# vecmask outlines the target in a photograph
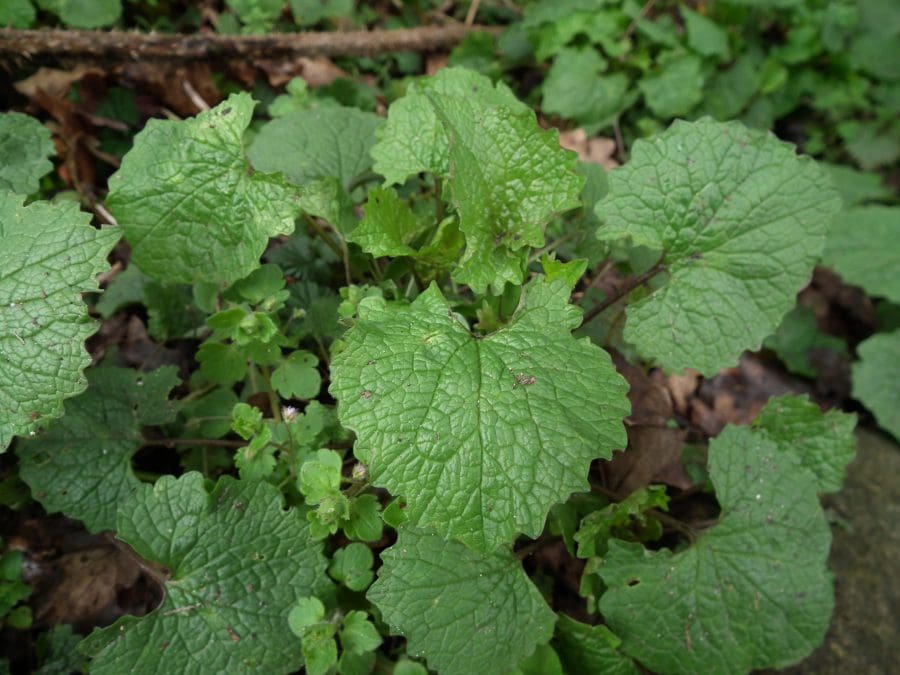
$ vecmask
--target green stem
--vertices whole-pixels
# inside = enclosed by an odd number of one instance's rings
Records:
[[[442,198],[442,191],[443,191],[441,178],[436,176],[434,181],[435,203],[435,214],[436,224],[440,224],[444,216],[444,210]]]
[[[280,401],[271,384],[269,367],[261,365],[259,367],[260,373],[266,385],[266,393],[268,397],[273,419],[280,423],[282,420],[280,408]]]
[[[537,261],[545,254],[552,252],[562,244],[572,239],[581,233],[574,231],[570,231],[558,239],[538,250],[529,257],[528,262],[529,264]]]

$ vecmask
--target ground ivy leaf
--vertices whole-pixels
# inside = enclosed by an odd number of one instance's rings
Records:
[[[255,104],[249,94],[235,94],[214,108],[185,121],[150,120],[124,158],[120,169],[109,179],[110,193],[106,204],[122,226],[133,251],[133,260],[147,275],[165,282],[234,281],[246,276],[256,268],[270,236],[292,233],[297,208],[292,190],[280,175],[253,173],[244,155],[242,140]]]
[[[633,661],[619,652],[621,640],[612,633],[608,627],[601,625],[593,626],[579,622],[564,614],[559,614],[554,642],[567,673],[603,673],[603,675],[638,675],[639,671]]]
[[[166,596],[161,606],[145,617],[124,616],[108,628],[97,629],[81,645],[81,649],[92,656],[91,673],[157,672],[210,673],[292,672],[301,666],[300,649],[288,625],[288,614],[298,598],[314,595],[324,579],[326,561],[319,546],[311,543],[303,516],[295,509],[284,512],[281,495],[271,484],[222,478],[208,494],[201,473],[190,472],[177,479],[166,475],[154,485],[144,485],[119,507],[117,532],[141,557],[169,568],[171,575],[166,584]]]
[[[484,338],[471,335],[434,284],[410,305],[391,304],[376,296],[360,302],[358,323],[345,335],[346,348],[333,360],[331,393],[336,397],[341,424],[356,431],[355,455],[368,467],[373,483],[407,499],[406,516],[477,548],[487,551],[523,532],[534,537],[541,532],[549,508],[575,491],[587,490],[586,471],[591,458],[611,458],[613,449],[625,447],[622,418],[629,414],[625,383],[613,368],[608,355],[586,339],[574,340],[570,331],[579,325],[580,310],[567,304],[569,292],[564,281],[548,283],[539,278],[524,288],[521,305],[508,326]]]
[[[787,395],[770,399],[754,422],[754,426],[763,430],[782,448],[787,449],[798,457],[801,463],[818,478],[818,492],[836,492],[841,488],[846,467],[855,455],[855,442],[853,431],[856,425],[856,416],[836,410],[830,410],[824,413],[804,396]]]
[[[484,553],[475,552],[463,545],[420,530],[405,527],[400,530],[397,542],[381,554],[383,565],[367,596],[380,610],[384,620],[393,631],[407,638],[409,655],[426,658],[429,667],[445,675],[476,673],[504,673],[513,668],[539,645],[547,642],[552,635],[555,616],[524,572],[518,559],[507,551]]]
[[[816,478],[802,467],[794,454],[783,450],[765,434],[745,427],[729,427],[710,444],[710,475],[722,509],[719,523],[699,537],[692,547],[675,555],[669,550],[650,552],[639,545],[613,540],[599,572],[608,588],[600,600],[600,609],[609,627],[623,640],[623,650],[657,673],[735,673],[770,667],[779,668],[800,660],[822,642],[833,605],[832,578],[826,567],[831,535],[818,501]]]
[[[447,134],[425,92],[475,98],[487,106],[503,105],[522,111],[528,110],[502,81],[495,86],[486,76],[464,68],[443,68],[433,77],[420,79],[410,85],[405,96],[390,105],[387,122],[376,134],[378,140],[370,153],[374,161],[374,170],[385,177],[387,185],[404,183],[409,176],[424,172],[444,175],[449,171]]]
[[[886,298],[895,303],[900,303],[900,277],[897,273],[900,261],[900,207],[866,206],[843,210],[832,220],[822,258],[824,263],[834,269],[848,283],[862,287],[869,294]]]
[[[541,130],[531,110],[522,111],[504,106],[489,106],[471,96],[447,95],[427,92],[449,139],[450,174],[448,183],[460,220],[460,229],[466,240],[466,251],[453,277],[481,294],[490,285],[499,295],[506,281],[519,285],[522,278],[521,267],[491,265],[493,252],[500,251],[511,260],[517,260],[516,252],[529,247],[543,247],[545,226],[553,216],[581,205],[579,197],[584,181],[576,172],[577,156],[559,146],[558,132]]]
[[[25,195],[30,195],[38,190],[40,178],[52,169],[53,165],[47,158],[55,153],[49,130],[42,125],[37,119],[18,112],[0,113],[0,157],[4,158],[0,171],[0,190],[7,190]]]
[[[900,439],[900,363],[900,330],[889,333],[876,334],[860,344],[857,349],[860,360],[853,365],[853,396],[864,403],[872,412],[881,427]]]
[[[667,282],[650,296],[628,307],[624,335],[644,356],[652,356],[671,371],[691,367],[708,376],[735,363],[743,349],[758,349],[763,339],[774,332],[784,314],[794,306],[796,293],[804,286],[821,251],[828,221],[840,207],[840,199],[822,170],[810,158],[796,157],[793,147],[766,133],[748,130],[737,122],[721,123],[705,118],[693,123],[676,121],[669,130],[650,140],[636,142],[630,163],[609,173],[610,192],[595,208],[603,223],[597,234],[603,240],[631,238],[635,244],[664,251],[663,263],[668,274]]]
[[[89,318],[79,293],[99,290],[95,277],[109,267],[105,257],[120,236],[118,230],[113,228],[99,230],[89,226],[90,216],[72,203],[37,202],[23,207],[24,196],[0,190],[0,452],[4,451],[15,435],[28,433],[38,428],[44,420],[60,416],[63,411],[63,401],[83,391],[86,385],[82,370],[90,364],[90,358],[83,346],[85,339],[94,333],[97,327]]]
[[[248,156],[255,169],[266,172],[282,172],[293,184],[302,185],[316,178],[325,177],[336,177],[345,188],[357,177],[371,168],[370,150],[375,141],[375,131],[383,121],[379,116],[353,108],[338,106],[327,106],[296,112],[274,120],[264,125],[248,149]]]
[[[297,398],[307,400],[313,399],[318,395],[321,382],[321,377],[317,368],[318,358],[313,354],[304,350],[295,350],[271,374],[271,384],[284,399]]]
[[[32,493],[49,513],[60,512],[83,521],[89,531],[114,530],[117,506],[140,485],[131,468],[131,457],[143,444],[141,426],[169,423],[175,418],[175,406],[168,401],[168,392],[179,383],[176,367],[168,366],[148,373],[123,368],[101,367],[88,370],[88,391],[66,403],[64,416],[32,440],[20,443],[16,451],[21,460],[20,476],[31,487]]]

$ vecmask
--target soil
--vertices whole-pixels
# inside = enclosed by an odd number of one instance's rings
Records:
[[[857,433],[857,457],[849,468],[843,491],[825,500],[826,509],[833,522],[833,541],[829,565],[835,576],[836,605],[825,643],[801,664],[781,672],[793,675],[893,675],[900,672],[900,526],[900,447],[885,436],[861,429]]]

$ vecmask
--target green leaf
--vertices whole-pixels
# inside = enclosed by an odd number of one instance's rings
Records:
[[[374,577],[372,570],[374,559],[373,553],[369,547],[361,543],[354,542],[336,551],[334,555],[333,560],[328,569],[330,576],[337,581],[342,583],[349,589],[355,591],[363,591],[370,585]]]
[[[649,486],[634,491],[623,500],[590,513],[582,519],[578,531],[573,538],[578,544],[577,557],[584,558],[605,555],[610,541],[613,537],[631,541],[654,541],[662,535],[662,527],[660,522],[644,513],[651,508],[667,510],[668,500],[664,486]]]
[[[326,449],[319,449],[314,456],[304,462],[301,468],[298,480],[298,487],[309,505],[317,504],[328,496],[340,490],[340,486],[342,462],[341,456],[335,451]]]
[[[376,496],[371,494],[363,494],[351,499],[349,517],[346,523],[341,524],[348,538],[368,542],[378,541],[382,537],[383,526],[380,504]]]
[[[335,18],[349,15],[353,10],[353,0],[290,0],[289,4],[296,23],[301,26],[311,26],[327,18]]]
[[[362,653],[375,650],[382,642],[381,636],[364,611],[350,611],[344,619],[343,626],[340,632],[340,639],[343,650],[352,653]]]
[[[818,480],[818,491],[822,493],[839,491],[842,485],[846,468],[855,455],[855,440],[853,434],[857,416],[832,409],[824,413],[805,396],[786,395],[771,398],[754,422],[754,427],[762,429],[782,448],[788,448]]]
[[[376,188],[369,191],[367,203],[364,207],[365,215],[358,225],[348,237],[349,241],[357,244],[365,251],[376,257],[415,255],[416,251],[409,244],[423,229],[408,203],[398,197],[396,191],[390,188]]]
[[[323,582],[326,562],[320,547],[309,542],[307,528],[298,510],[284,511],[281,494],[268,483],[239,481],[223,476],[209,494],[204,488],[204,478],[192,471],[177,479],[166,475],[153,486],[143,485],[119,508],[117,536],[131,546],[139,556],[170,569],[162,605],[145,617],[124,616],[107,628],[95,630],[80,646],[93,657],[90,673],[159,672],[202,673],[211,672],[291,672],[301,667],[300,655],[288,623],[288,615],[297,598],[314,595]]]
[[[33,494],[49,513],[63,512],[68,516],[83,521],[89,531],[114,530],[117,506],[140,485],[131,468],[131,457],[145,443],[140,427],[167,423],[175,418],[175,405],[168,400],[168,392],[179,383],[176,367],[167,366],[148,373],[123,368],[101,367],[88,370],[88,391],[66,403],[64,416],[33,439],[19,444],[16,451],[20,458],[20,476],[31,488]]]
[[[183,414],[187,419],[185,429],[187,436],[198,436],[204,438],[220,438],[228,434],[231,429],[231,412],[238,403],[237,395],[230,389],[224,388],[217,388],[208,394],[198,399],[192,399],[181,408]]]
[[[306,632],[301,640],[305,670],[308,675],[325,675],[337,661],[337,645],[334,638],[334,627],[329,624],[317,624]]]
[[[559,657],[553,648],[548,645],[538,645],[532,655],[520,662],[516,668],[511,673],[511,675],[565,675]]]
[[[586,259],[581,258],[565,262],[557,260],[549,255],[545,255],[541,257],[541,265],[548,283],[560,279],[564,281],[571,291],[576,285],[586,271],[588,262]]]
[[[817,372],[810,359],[813,350],[829,350],[843,355],[847,354],[846,343],[839,337],[820,333],[814,312],[808,308],[798,305],[784,316],[775,334],[766,338],[763,344],[767,349],[772,349],[791,372],[815,379]]]
[[[208,341],[198,347],[196,355],[202,373],[214,383],[224,386],[229,386],[244,378],[247,371],[247,358],[243,352],[238,349],[234,345]]]
[[[575,121],[592,129],[599,129],[611,122],[614,117],[630,103],[628,98],[629,78],[623,73],[600,75],[607,68],[607,63],[593,47],[564,49],[557,55],[542,84],[542,108],[545,112],[559,115]]]
[[[796,293],[806,284],[821,250],[828,220],[840,207],[840,199],[815,161],[796,156],[793,148],[766,133],[751,131],[736,122],[722,124],[707,118],[691,123],[676,121],[669,130],[649,141],[636,142],[630,163],[610,173],[610,194],[595,207],[604,224],[597,232],[601,240],[631,239],[634,244],[662,251],[667,283],[648,297],[629,306],[624,336],[645,357],[653,357],[667,369],[694,368],[708,376],[735,363],[744,349],[758,349],[763,339],[774,332],[784,314],[794,306]]]
[[[248,156],[255,170],[269,172],[280,172],[294,184],[303,185],[316,178],[325,177],[337,178],[344,187],[349,186],[353,179],[368,170],[373,165],[369,153],[375,141],[375,133],[383,120],[376,115],[353,108],[330,106],[294,112],[274,120],[264,125],[249,147]]]
[[[880,426],[896,438],[900,439],[900,364],[900,331],[884,334],[876,334],[863,342],[856,348],[860,360],[853,365],[853,395],[871,410]]]
[[[325,608],[322,602],[316,597],[304,597],[298,599],[295,605],[290,611],[288,617],[288,623],[291,630],[296,636],[301,637],[305,634],[310,627],[323,620],[325,615]]]
[[[121,0],[56,0],[51,2],[39,2],[41,6],[57,14],[65,25],[72,28],[89,29],[110,26],[118,20],[121,14]]]
[[[611,630],[623,640],[623,650],[651,670],[668,673],[735,673],[770,667],[780,668],[802,659],[822,642],[833,605],[832,578],[826,567],[831,535],[818,501],[816,478],[804,469],[790,448],[780,447],[763,433],[743,427],[729,427],[709,444],[710,474],[721,508],[720,520],[688,549],[675,554],[665,549],[653,553],[636,544],[613,540],[599,572],[608,588],[600,600],[600,609]]]
[[[313,354],[304,350],[295,350],[271,373],[271,384],[282,397],[286,399],[295,398],[307,400],[313,399],[318,395],[321,384],[321,377],[317,368],[318,358]]]
[[[374,170],[385,177],[387,185],[404,183],[409,176],[424,172],[445,175],[449,171],[447,135],[428,97],[427,92],[444,95],[475,98],[486,107],[503,105],[519,111],[528,110],[501,81],[496,86],[485,76],[463,68],[443,68],[434,77],[419,79],[410,85],[405,96],[392,104],[389,109],[387,122],[376,134],[378,140],[370,152],[374,162]]]
[[[346,348],[333,359],[331,392],[337,400],[340,422],[358,433],[354,453],[368,468],[373,483],[407,499],[406,516],[479,549],[490,550],[521,532],[537,537],[551,505],[587,488],[586,471],[591,458],[610,458],[613,449],[625,446],[622,418],[629,414],[625,383],[612,366],[608,355],[585,339],[576,341],[569,332],[579,324],[580,310],[567,304],[569,289],[561,280],[548,285],[539,278],[525,287],[521,304],[508,326],[483,338],[471,335],[434,284],[409,307],[370,297],[359,305],[359,322],[345,335]]]
[[[621,641],[604,625],[591,626],[577,621],[564,614],[560,614],[557,621],[555,643],[559,654],[567,673],[602,673],[606,675],[636,675],[640,672],[632,660],[619,652]]]
[[[134,146],[123,159],[121,167],[109,180],[110,193],[106,204],[122,226],[132,249],[134,261],[147,275],[165,282],[236,281],[255,269],[270,237],[292,232],[297,208],[293,193],[280,176],[252,172],[243,152],[242,137],[251,119],[254,103],[249,94],[233,94],[217,107],[184,121],[151,120],[135,138]]]
[[[890,200],[894,193],[890,188],[883,184],[881,175],[874,172],[862,172],[845,165],[831,164],[820,162],[820,166],[824,169],[841,195],[845,208],[859,205],[871,200]]]
[[[719,25],[712,20],[694,11],[687,6],[681,5],[680,10],[687,32],[687,42],[690,48],[702,56],[717,56],[727,60],[729,54],[728,35]]]
[[[559,146],[558,131],[541,131],[531,110],[521,111],[505,106],[487,106],[476,97],[427,92],[449,137],[450,176],[448,182],[460,220],[459,228],[466,238],[466,250],[453,277],[481,294],[489,285],[499,296],[506,281],[520,286],[523,277],[522,248],[543,246],[545,225],[555,216],[580,205],[579,195],[584,181],[575,171],[577,156]]]
[[[47,158],[55,154],[50,131],[34,118],[18,112],[0,113],[0,157],[5,158],[0,170],[0,190],[7,190],[25,195],[38,191],[40,178],[52,169],[53,165]]]
[[[650,110],[658,117],[665,119],[685,115],[701,101],[704,78],[702,72],[702,62],[697,56],[685,54],[671,58],[662,63],[655,71],[639,80],[638,85]]]
[[[900,276],[896,273],[900,265],[900,207],[874,206],[864,206],[846,209],[837,214],[831,222],[822,259],[825,264],[831,267],[848,283],[862,287],[868,294],[886,298],[895,303],[900,303]]]
[[[136,265],[129,265],[126,269],[114,276],[105,289],[94,307],[103,319],[107,319],[123,308],[132,305],[142,303],[145,298],[145,289],[149,281],[148,277],[142,273]]]
[[[410,655],[427,659],[430,668],[446,675],[477,673],[488,674],[506,672],[531,653],[536,645],[546,643],[552,635],[555,616],[524,572],[519,561],[509,552],[477,553],[459,543],[417,530],[402,528],[395,544],[382,553],[383,565],[367,596],[380,610],[385,621],[393,631],[406,637]]]
[[[24,29],[32,28],[36,17],[36,11],[30,0],[8,0],[0,5],[0,26],[4,27]],[[1,152],[0,156],[11,157],[4,152]]]
[[[32,433],[45,422],[62,414],[64,400],[82,392],[87,384],[82,371],[92,361],[82,345],[98,326],[89,318],[79,293],[99,290],[95,277],[108,268],[106,256],[120,236],[116,228],[96,229],[89,225],[90,214],[80,212],[76,204],[40,202],[22,207],[23,197],[0,189],[0,453],[8,447],[14,435]]]

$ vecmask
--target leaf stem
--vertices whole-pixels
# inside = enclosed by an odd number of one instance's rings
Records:
[[[197,438],[168,438],[170,439],[149,440],[145,441],[144,445],[163,445],[164,447],[173,448],[180,445],[189,445],[205,447],[214,447],[237,448],[242,447],[247,444],[241,440],[221,439]]]
[[[266,386],[266,393],[268,397],[273,419],[280,423],[282,420],[280,409],[280,402],[278,397],[271,384],[270,371],[268,366],[259,365],[260,372]]]
[[[442,196],[443,189],[442,184],[442,179],[436,175],[434,181],[435,203],[435,221],[438,226],[443,219],[444,215]]]
[[[337,235],[337,242],[329,235],[316,219],[308,215],[304,215],[306,220],[317,234],[336,255],[342,259],[343,263],[346,282],[348,286],[352,284],[352,277],[350,269],[349,256],[349,251],[345,239],[338,232],[332,230]]]
[[[583,326],[614,304],[626,296],[632,291],[644,284],[666,268],[663,263],[663,257],[662,255],[657,263],[643,273],[633,278],[621,287],[618,291],[595,306],[585,313],[581,325]]]

